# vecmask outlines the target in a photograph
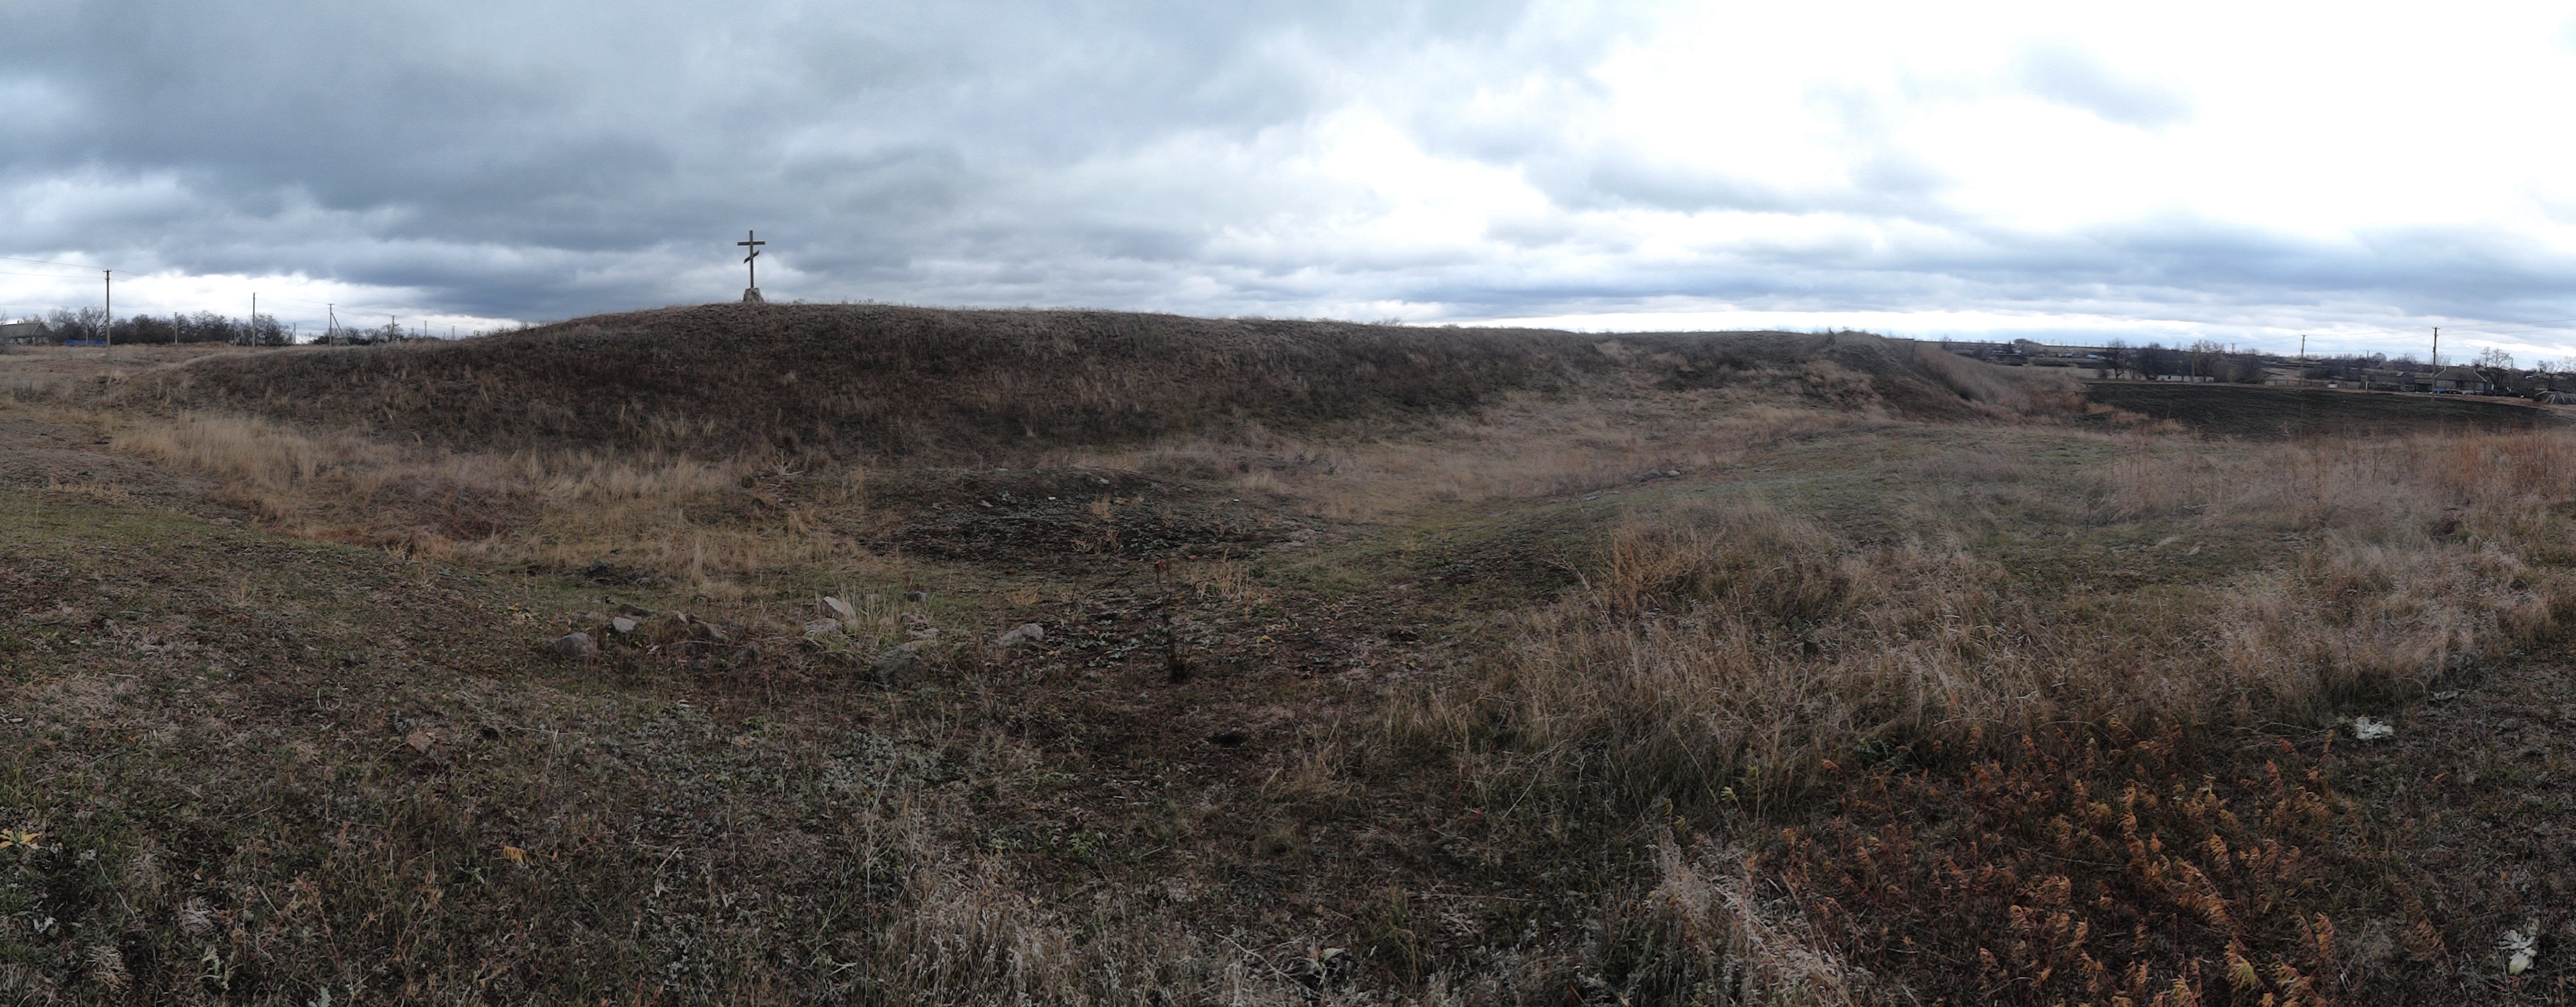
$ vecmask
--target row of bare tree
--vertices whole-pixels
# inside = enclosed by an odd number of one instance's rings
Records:
[[[286,346],[298,341],[295,334],[268,313],[244,320],[203,311],[194,314],[132,315],[116,318],[109,333],[104,310],[95,306],[76,309],[57,309],[44,316],[24,319],[43,324],[51,342],[94,342],[106,338],[117,344],[222,343],[250,346]],[[333,333],[309,336],[312,340],[359,344],[397,342],[411,337],[391,322],[376,329],[342,328]]]

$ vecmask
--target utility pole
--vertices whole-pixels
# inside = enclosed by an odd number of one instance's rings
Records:
[[[251,294],[251,315],[249,321],[249,338],[254,340],[253,346],[259,337],[258,314],[256,306],[256,291]]]
[[[2431,366],[2438,369],[2439,365],[2438,347],[2439,343],[2439,326],[2432,327],[2432,355]]]
[[[324,345],[332,345],[336,340],[337,336],[335,304],[326,303],[326,315],[327,323],[326,332],[323,341]]]
[[[2306,358],[2305,349],[2305,344],[2307,340],[2307,335],[2303,333],[2301,337],[2300,349],[2299,353],[2300,359],[2304,362]]]
[[[105,318],[102,333],[104,355],[111,360],[113,347],[112,339],[113,323],[112,296],[112,270],[103,270],[103,279],[105,283]]]

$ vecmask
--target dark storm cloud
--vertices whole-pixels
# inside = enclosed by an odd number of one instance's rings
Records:
[[[1185,135],[1241,140],[1314,114],[1333,94],[1336,63],[1388,55],[1433,40],[1465,45],[1515,24],[1513,8],[1494,4],[777,4],[722,8],[686,3],[358,5],[271,0],[240,4],[38,2],[0,14],[0,94],[54,111],[0,141],[0,184],[82,177],[124,205],[15,224],[22,248],[122,250],[181,270],[310,270],[353,282],[436,288],[455,310],[544,315],[673,297],[671,266],[721,256],[726,232],[766,224],[780,240],[777,261],[860,271],[861,294],[904,295],[903,262],[974,259],[1016,262],[1025,277],[1057,276],[1075,297],[1094,260],[1185,262],[1233,207],[1196,207],[1196,220],[1158,215],[1152,174],[1068,192],[1063,173]],[[523,266],[566,255],[597,260],[589,282],[533,287],[504,280]],[[1001,292],[1030,293],[1046,284],[1035,278]]]

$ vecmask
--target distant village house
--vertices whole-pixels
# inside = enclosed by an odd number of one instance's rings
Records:
[[[42,322],[34,321],[0,323],[0,345],[37,345],[51,342],[46,326]]]
[[[2432,380],[2433,390],[2477,394],[2483,394],[2493,390],[2493,385],[2486,375],[2474,368],[2454,366],[2442,369]]]

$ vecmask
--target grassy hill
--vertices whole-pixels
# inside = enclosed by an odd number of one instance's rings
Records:
[[[991,461],[1059,447],[1112,445],[1180,435],[1229,439],[1257,430],[1310,430],[1340,424],[1402,425],[1490,405],[1512,395],[1561,396],[1656,385],[1708,388],[1748,382],[1845,408],[1881,408],[1913,418],[1963,417],[1985,408],[2027,407],[2026,390],[1899,343],[1864,334],[1713,333],[1602,337],[1538,330],[1428,328],[1087,311],[943,310],[885,306],[720,304],[597,316],[461,342],[225,356],[137,379],[121,392],[126,401],[233,412],[472,450],[583,449],[674,452],[709,458],[761,455],[808,460]]]

